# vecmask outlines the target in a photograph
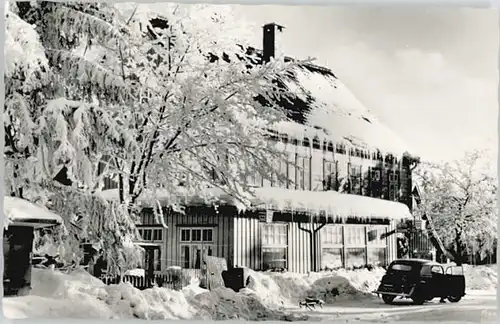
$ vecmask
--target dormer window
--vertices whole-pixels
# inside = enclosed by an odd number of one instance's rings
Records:
[[[319,139],[316,135],[313,139],[313,148],[316,149],[320,149],[320,145],[321,147]]]
[[[304,147],[308,147],[310,146],[310,142],[309,138],[305,137],[304,137],[303,141],[303,145]]]

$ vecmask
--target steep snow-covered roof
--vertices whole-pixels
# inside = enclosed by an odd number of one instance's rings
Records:
[[[4,226],[6,227],[10,224],[21,223],[28,224],[35,227],[61,224],[63,223],[63,219],[58,215],[50,211],[46,208],[33,203],[21,198],[5,196],[3,209],[4,211]]]
[[[317,135],[321,139],[338,143],[343,143],[356,148],[371,150],[378,150],[382,152],[400,156],[409,151],[409,147],[389,128],[377,119],[350,91],[334,74],[331,70],[305,63],[295,67],[292,73],[281,81],[289,89],[293,96],[292,103],[285,108],[291,112],[290,117],[291,121],[282,122],[276,125],[276,130],[296,137]]]

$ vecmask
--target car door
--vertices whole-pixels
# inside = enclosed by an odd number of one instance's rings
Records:
[[[431,276],[432,274],[431,282],[428,288],[429,290],[429,294],[431,298],[437,297],[446,296],[446,292],[448,287],[447,282],[445,279],[445,275],[443,267],[440,265],[432,265],[430,271],[431,269]]]
[[[447,294],[450,296],[463,296],[465,292],[465,278],[463,272],[463,268],[460,266],[448,266],[445,272],[445,276],[447,283]]]

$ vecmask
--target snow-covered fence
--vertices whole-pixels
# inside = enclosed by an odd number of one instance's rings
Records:
[[[100,278],[106,285],[117,284],[122,281],[130,284],[136,288],[141,290],[151,288],[155,286],[167,288],[175,290],[179,290],[186,286],[190,283],[192,278],[198,279],[202,282],[205,278],[205,274],[202,270],[196,269],[182,269],[181,273],[166,272],[156,273],[151,276],[149,275],[142,276],[136,275],[124,275],[122,279],[120,276],[112,276],[104,275]]]

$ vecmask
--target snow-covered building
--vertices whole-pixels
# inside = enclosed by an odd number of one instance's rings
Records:
[[[31,259],[35,229],[61,225],[64,222],[60,216],[51,212],[45,208],[20,198],[6,196],[3,203],[4,223],[3,239],[4,263],[3,283],[4,291],[4,296],[27,294],[30,290],[31,286]]]
[[[191,269],[202,267],[204,254],[224,257],[231,266],[247,267],[258,270],[279,269],[302,273],[324,269],[386,264],[397,257],[395,227],[403,220],[412,218],[412,170],[418,162],[398,136],[377,119],[367,109],[329,69],[308,63],[301,65],[282,83],[294,97],[284,105],[291,120],[277,124],[270,139],[286,149],[288,162],[278,166],[283,176],[292,181],[264,180],[256,174],[251,180],[255,188],[255,198],[251,208],[242,211],[231,198],[219,194],[220,205],[216,208],[191,201],[183,214],[171,211],[165,213],[166,228],[157,222],[151,210],[143,209],[141,222],[138,226],[143,239],[139,244],[146,249],[145,267],[148,272],[161,271],[173,265]],[[274,55],[274,35],[277,25],[269,24],[264,27],[264,51],[256,51],[264,61]]]

